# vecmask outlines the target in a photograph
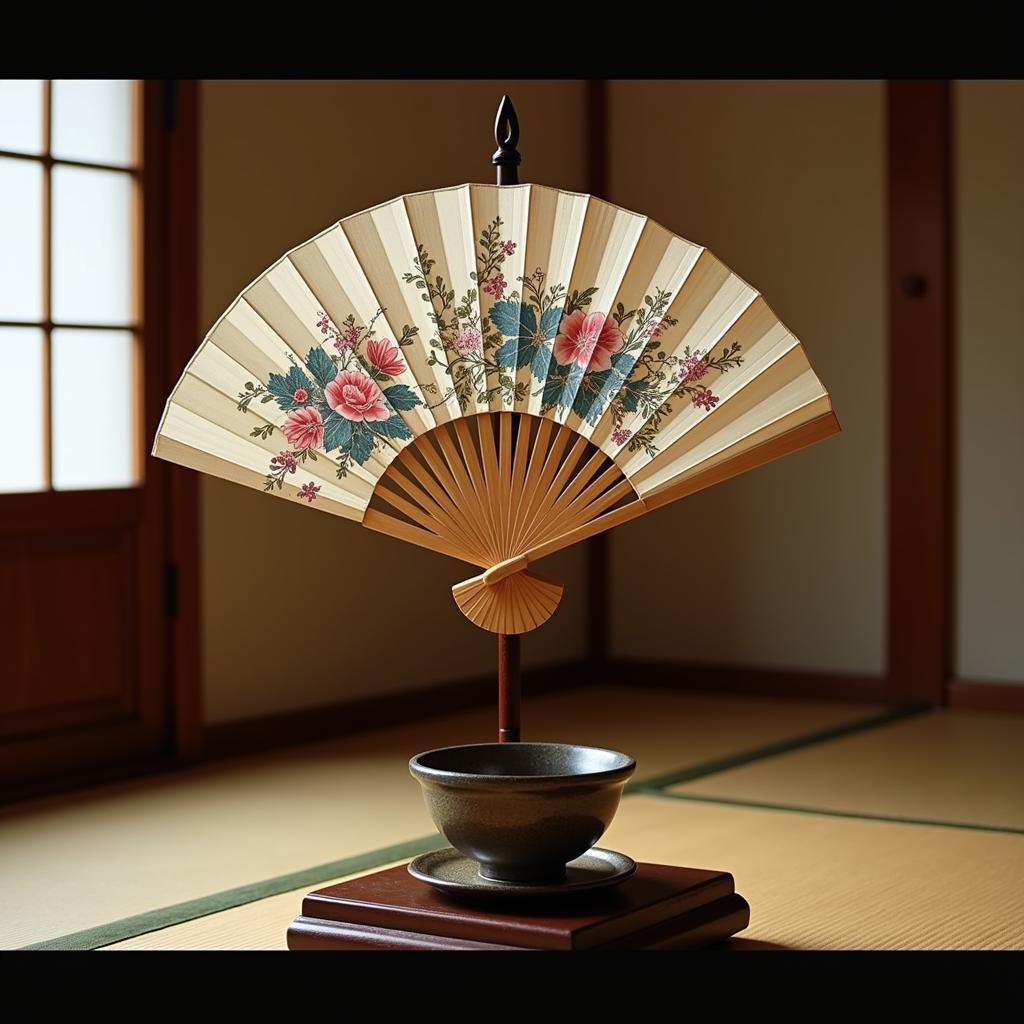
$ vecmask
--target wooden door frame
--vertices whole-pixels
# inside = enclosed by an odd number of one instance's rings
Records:
[[[1024,684],[991,681],[979,682],[957,678],[954,669],[956,563],[955,549],[957,404],[955,395],[956,307],[953,144],[954,140],[953,82],[946,80],[893,80],[887,84],[888,139],[889,327],[889,663],[887,697],[969,709],[1024,712]],[[912,364],[914,373],[900,372]]]
[[[156,263],[147,279],[147,301],[158,314],[162,330],[159,348],[164,355],[159,388],[146,398],[147,471],[163,478],[168,512],[166,524],[164,582],[167,609],[170,743],[173,760],[186,763],[199,759],[203,752],[203,727],[201,657],[201,596],[199,474],[148,455],[148,444],[155,437],[165,402],[198,344],[199,312],[199,83],[194,80],[145,81],[146,149],[159,185],[147,192],[145,256]]]
[[[888,697],[892,700],[911,700],[943,705],[952,662],[953,592],[951,450],[956,431],[952,420],[953,284],[951,269],[951,82],[940,80],[898,80],[887,82],[888,382]]]

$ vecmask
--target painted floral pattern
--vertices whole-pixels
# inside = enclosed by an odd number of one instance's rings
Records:
[[[613,420],[612,443],[632,453],[642,450],[652,457],[658,453],[656,437],[664,417],[673,412],[673,400],[687,400],[696,408],[710,413],[720,400],[706,381],[741,365],[740,345],[736,343],[723,348],[720,354],[692,351],[688,345],[677,355],[663,349],[660,340],[678,321],[668,313],[673,295],[667,290],[656,288],[637,309],[628,310],[619,302],[611,318],[623,341],[609,355],[606,363],[592,360],[574,397],[573,412],[594,426],[608,408]],[[635,432],[623,425],[627,419],[639,415],[646,422]]]
[[[287,374],[270,374],[266,383],[247,382],[238,395],[238,409],[246,413],[254,401],[263,404],[274,402],[286,415],[280,431],[291,448],[271,457],[264,483],[264,490],[281,489],[306,461],[318,461],[318,453],[334,460],[338,478],[346,476],[354,463],[362,466],[377,449],[388,447],[390,442],[411,440],[413,435],[399,414],[424,404],[422,398],[408,385],[393,380],[407,371],[401,348],[414,343],[417,329],[406,327],[397,343],[387,338],[375,338],[374,324],[384,311],[380,310],[366,328],[357,327],[352,315],[338,328],[323,312],[315,325],[336,353],[314,345],[301,363],[293,355]],[[309,479],[300,485],[297,497],[313,503],[322,487]],[[272,423],[254,427],[249,435],[267,440],[275,430]],[[356,354],[360,344],[365,350],[362,358]]]
[[[721,401],[713,387],[715,378],[743,364],[739,343],[705,351],[684,348],[679,354],[665,349],[662,340],[678,322],[669,314],[673,294],[658,287],[635,309],[627,310],[621,301],[608,313],[591,307],[598,288],[569,291],[562,282],[550,282],[541,266],[515,279],[516,287],[506,278],[505,261],[516,253],[519,242],[502,237],[503,220],[496,216],[477,239],[477,270],[462,297],[435,269],[436,261],[421,244],[404,280],[430,306],[427,366],[441,368],[450,381],[445,388],[429,382],[413,386],[395,381],[409,370],[402,349],[418,342],[419,328],[406,326],[399,338],[377,337],[375,325],[385,311],[380,308],[367,326],[360,326],[351,314],[338,326],[323,312],[314,326],[324,338],[324,347],[312,347],[301,362],[292,355],[287,373],[270,375],[266,383],[249,381],[238,395],[238,409],[246,413],[253,402],[275,403],[286,416],[279,429],[290,448],[270,457],[264,488],[281,490],[307,462],[325,456],[334,461],[339,479],[367,461],[375,451],[413,438],[400,414],[422,405],[430,409],[455,399],[464,413],[498,400],[505,409],[539,396],[541,414],[571,412],[594,427],[607,412],[612,422],[611,443],[630,452],[656,456],[658,430],[680,400],[707,414]],[[322,487],[313,480],[296,482],[298,499],[314,503]],[[254,427],[250,436],[268,440],[276,429],[269,423]],[[491,299],[487,313],[481,316],[481,296]]]
[[[460,299],[441,274],[432,274],[437,261],[419,244],[413,270],[403,275],[404,281],[419,290],[423,301],[432,304],[428,315],[436,331],[429,340],[431,351],[427,361],[429,367],[442,366],[452,383],[431,406],[446,403],[454,396],[463,412],[470,411],[474,405],[488,405],[497,394],[508,407],[526,397],[526,387],[518,386],[495,350],[505,342],[505,335],[495,328],[491,317],[479,317],[479,295],[481,291],[496,300],[492,311],[499,306],[518,305],[518,294],[514,292],[506,296],[509,286],[502,269],[505,260],[516,252],[517,242],[500,238],[501,218],[497,216],[481,233],[477,243],[478,270],[470,274],[473,284]]]

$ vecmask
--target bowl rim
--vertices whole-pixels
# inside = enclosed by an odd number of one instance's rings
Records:
[[[490,748],[511,746],[511,743],[486,742],[451,745],[423,751],[409,759],[409,771],[415,778],[454,785],[519,783],[536,785],[573,783],[588,784],[593,782],[625,780],[633,774],[636,768],[635,758],[617,750],[585,744],[575,744],[527,741],[514,744],[521,747],[573,748],[610,754],[625,761],[622,765],[598,771],[580,773],[535,775],[473,773],[432,767],[422,764],[421,759],[433,754],[471,748]]]

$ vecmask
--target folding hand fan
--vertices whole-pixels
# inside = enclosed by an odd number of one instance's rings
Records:
[[[478,566],[485,571],[452,588],[459,607],[477,626],[501,634],[521,634],[546,622],[559,603],[563,585],[526,569],[551,553],[839,431],[829,398],[798,341],[753,288],[703,247],[678,236],[648,218],[595,197],[532,184],[466,185],[406,195],[344,219],[284,255],[242,292],[209,332],[169,398],[153,454],[344,518]]]

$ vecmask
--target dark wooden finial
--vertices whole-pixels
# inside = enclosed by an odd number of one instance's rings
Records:
[[[495,138],[498,148],[492,158],[492,162],[497,168],[497,185],[511,185],[518,184],[518,166],[521,161],[521,156],[517,149],[519,138],[519,123],[512,101],[508,95],[504,95],[499,105],[495,125]]]

